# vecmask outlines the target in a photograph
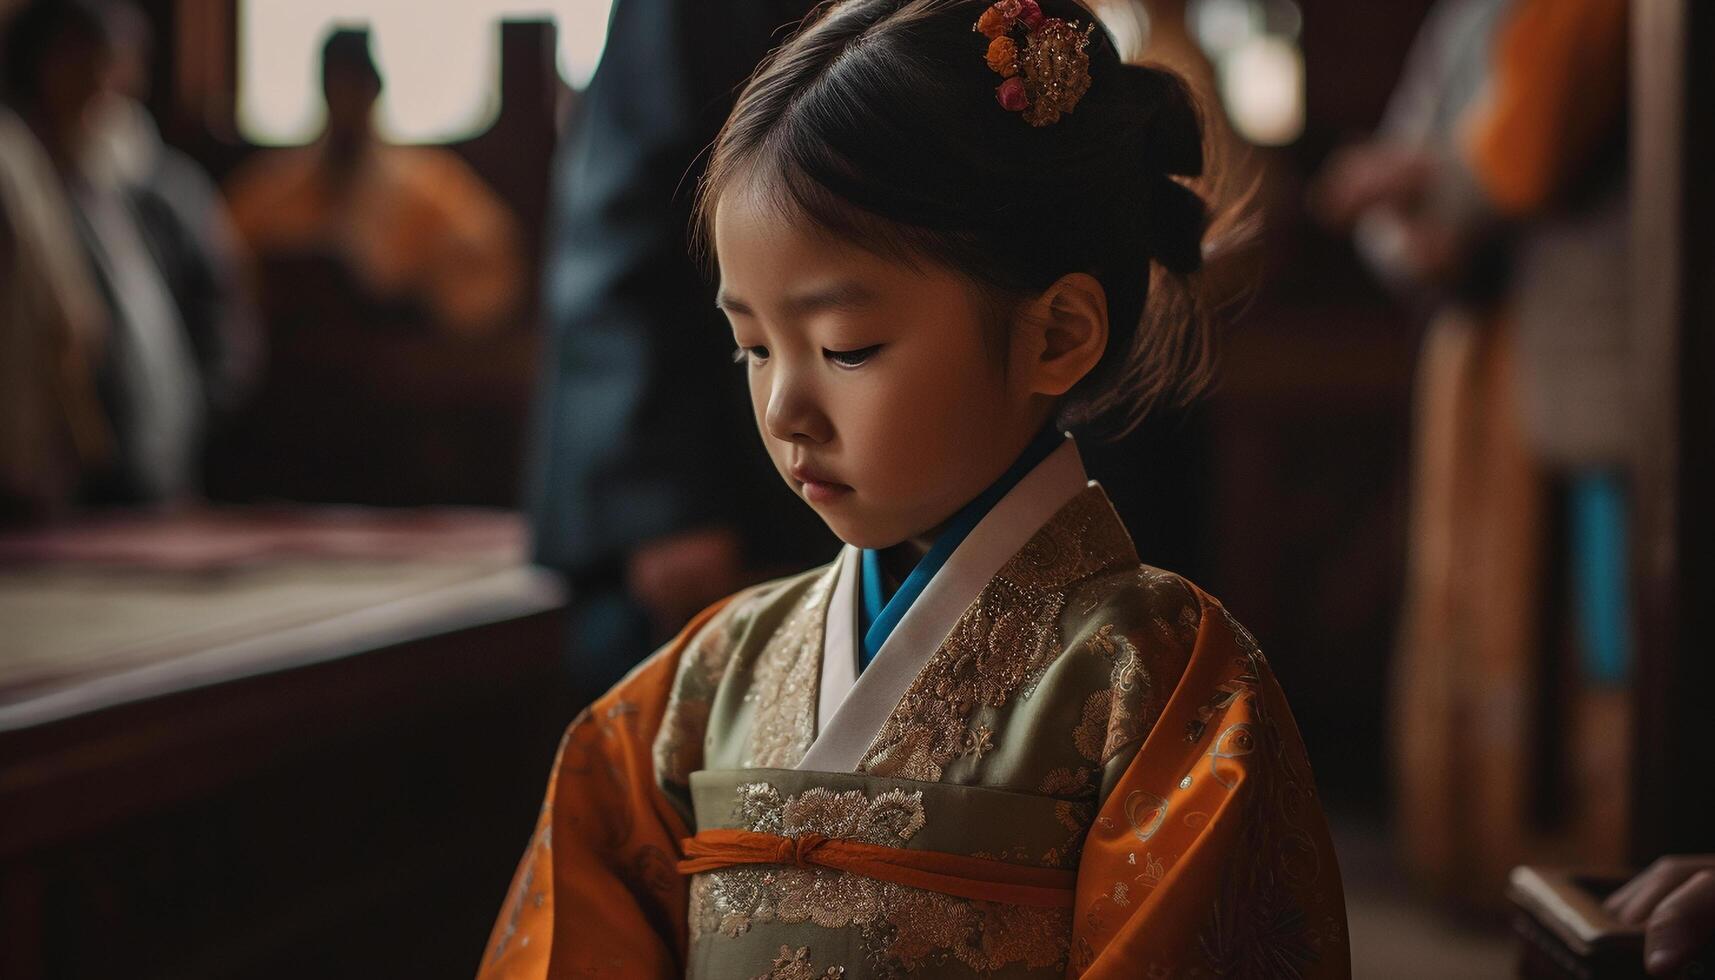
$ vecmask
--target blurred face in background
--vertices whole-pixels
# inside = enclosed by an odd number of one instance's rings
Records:
[[[136,7],[128,3],[115,3],[108,8],[108,17],[113,43],[113,65],[107,80],[115,93],[140,101],[145,100],[149,94],[153,38],[148,20]]]
[[[51,155],[62,161],[76,159],[92,132],[93,109],[107,91],[115,60],[112,43],[103,35],[79,29],[65,32],[50,40],[41,62],[36,119],[40,134]]]
[[[335,63],[327,65],[323,74],[323,88],[328,110],[327,137],[336,148],[356,148],[367,141],[371,133],[374,107],[380,93],[380,82],[372,73],[360,67]]]

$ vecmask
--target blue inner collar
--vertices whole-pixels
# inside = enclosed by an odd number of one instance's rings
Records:
[[[1065,435],[1052,424],[1037,435],[1007,471],[984,491],[958,511],[937,536],[928,550],[893,594],[888,596],[879,551],[864,548],[861,555],[860,598],[859,606],[861,642],[859,653],[859,672],[868,666],[906,612],[961,543],[996,503],[1062,444]]]

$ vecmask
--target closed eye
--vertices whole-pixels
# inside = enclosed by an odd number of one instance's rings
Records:
[[[837,364],[847,367],[855,367],[862,364],[883,346],[878,344],[862,348],[846,351],[823,350],[824,356]]]

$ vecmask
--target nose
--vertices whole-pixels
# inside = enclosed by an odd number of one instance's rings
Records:
[[[811,372],[791,367],[784,363],[776,363],[764,416],[765,427],[770,436],[783,441],[822,443],[831,438],[831,426],[821,406],[818,392]]]

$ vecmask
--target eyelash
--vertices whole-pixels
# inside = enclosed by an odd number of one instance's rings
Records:
[[[824,349],[824,355],[835,363],[844,367],[857,367],[866,361],[879,350],[881,345],[872,345],[864,348],[846,351],[833,351]]]
[[[881,345],[872,345],[868,347],[845,351],[836,351],[824,349],[823,354],[830,360],[843,367],[856,367],[864,363],[880,349]],[[733,363],[744,364],[749,360],[762,361],[767,359],[768,355],[766,346],[737,347],[732,354]]]

